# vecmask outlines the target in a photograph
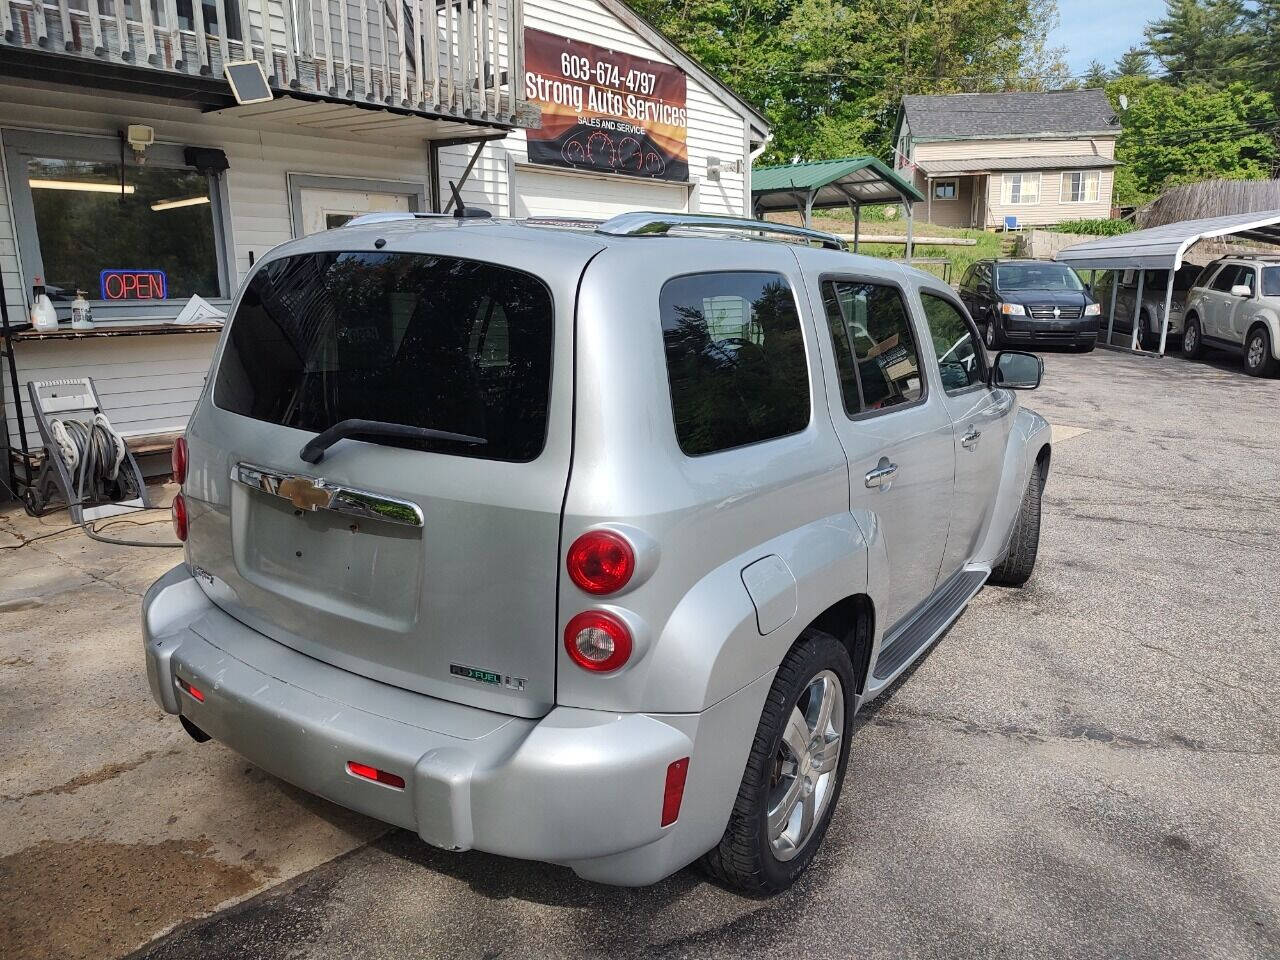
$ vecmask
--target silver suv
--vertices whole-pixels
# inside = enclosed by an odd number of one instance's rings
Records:
[[[1010,392],[1040,383],[1040,360],[1011,351],[989,360],[953,291],[928,274],[845,252],[834,237],[759,222],[635,213],[592,225],[377,215],[276,248],[258,264],[239,295],[174,468],[183,488],[173,513],[186,558],[147,591],[142,612],[148,677],[155,699],[198,740],[214,737],[273,774],[330,800],[416,832],[431,845],[567,864],[582,877],[622,885],[654,882],[699,857],[715,877],[751,890],[781,890],[811,861],[837,805],[856,709],[887,687],[943,633],[985,582],[1021,585],[1033,572],[1050,450],[1048,425]],[[780,232],[801,243],[759,242],[762,232]]]
[[[1280,255],[1246,255],[1223,258],[1205,268],[1190,293],[1187,304],[1183,351],[1188,358],[1197,359],[1210,347],[1225,349],[1242,354],[1246,372],[1254,376],[1274,376],[1280,369]]]

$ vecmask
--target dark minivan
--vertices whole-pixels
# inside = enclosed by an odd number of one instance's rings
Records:
[[[1100,307],[1073,269],[1062,264],[1035,260],[985,260],[975,262],[964,274],[960,287],[961,298],[981,330],[988,349],[993,351],[1010,344],[1068,346],[1085,351],[1093,350],[1097,340]]]

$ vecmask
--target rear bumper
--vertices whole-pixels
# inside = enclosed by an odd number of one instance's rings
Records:
[[[143,600],[143,629],[148,679],[154,699],[169,713],[182,714],[202,730],[276,776],[348,808],[417,832],[427,843],[451,850],[477,849],[501,855],[568,864],[583,876],[614,883],[646,883],[661,878],[711,848],[724,830],[770,676],[755,683],[700,715],[623,714],[559,707],[538,721],[511,717],[391,687],[307,657],[248,628],[216,607],[183,565],[156,581]],[[691,756],[684,806],[675,826],[660,826],[667,765]],[[406,781],[402,790],[349,774],[349,760],[390,772]],[[179,679],[203,692],[202,702],[177,685]],[[753,709],[755,719],[738,731]]]

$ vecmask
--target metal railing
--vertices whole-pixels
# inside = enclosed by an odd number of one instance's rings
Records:
[[[455,117],[527,125],[537,111],[523,101],[523,0],[0,0],[0,26],[5,44],[119,65],[222,79],[224,63],[257,59],[277,92],[296,91],[332,99],[375,104]]]

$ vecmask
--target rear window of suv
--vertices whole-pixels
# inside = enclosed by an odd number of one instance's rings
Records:
[[[493,264],[426,254],[355,252],[326,252],[282,258],[265,265],[251,279],[236,313],[215,382],[213,398],[217,407],[262,421],[318,433],[346,419],[365,419],[434,429],[484,438],[483,446],[438,440],[384,440],[380,442],[458,455],[508,461],[529,461],[541,453],[546,435],[554,320],[550,290],[532,275]]]
[[[765,272],[716,272],[670,279],[661,290],[660,310],[675,428],[681,451],[693,457],[801,432],[810,419],[809,382],[805,349],[794,296],[788,281],[780,274]]]

